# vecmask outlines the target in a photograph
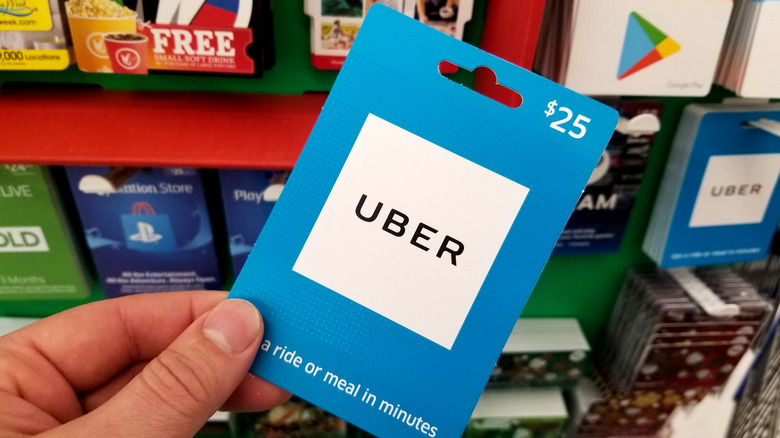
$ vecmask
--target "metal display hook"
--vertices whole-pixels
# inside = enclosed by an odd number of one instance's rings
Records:
[[[675,268],[666,270],[677,282],[683,289],[706,313],[714,317],[732,317],[736,316],[740,313],[740,309],[739,305],[725,302],[716,294],[702,281],[698,278],[690,268]]]
[[[656,115],[648,113],[644,113],[630,118],[624,117],[620,117],[617,125],[616,130],[622,134],[636,137],[646,135],[653,135],[660,131],[660,121]]]
[[[82,177],[78,184],[78,188],[80,192],[102,195],[106,195],[114,193],[128,181],[144,168],[126,167],[113,167],[103,175],[89,174]]]
[[[289,177],[290,173],[289,171],[286,171],[275,174],[272,178],[269,186],[263,191],[262,195],[263,199],[267,202],[276,202],[279,198],[284,187]]]

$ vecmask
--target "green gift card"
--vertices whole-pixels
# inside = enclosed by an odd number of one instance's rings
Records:
[[[52,299],[85,297],[89,292],[88,280],[76,245],[72,238],[70,228],[47,169],[38,166],[22,165],[0,165],[0,300],[13,299]]]

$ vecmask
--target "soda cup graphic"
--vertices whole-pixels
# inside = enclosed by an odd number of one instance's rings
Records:
[[[115,73],[134,74],[148,74],[147,53],[148,39],[146,35],[135,33],[112,33],[104,35],[104,41],[113,72]]]
[[[113,71],[104,40],[104,35],[111,33],[136,33],[136,14],[120,17],[90,17],[76,16],[69,13],[68,18],[74,49],[79,69],[86,72],[100,72],[109,73]]]

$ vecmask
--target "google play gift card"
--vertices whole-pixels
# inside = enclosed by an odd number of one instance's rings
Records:
[[[572,26],[573,32],[568,67],[562,83],[576,91],[590,95],[663,95],[703,96],[709,94],[733,3],[728,0],[589,0],[577,1]]]
[[[283,192],[230,295],[251,300],[265,317],[265,337],[252,372],[376,435],[391,437],[460,437],[497,358],[618,119],[612,109],[483,52],[383,6],[373,6]],[[522,105],[512,109],[440,75],[438,65],[445,59],[468,69],[486,65],[496,73],[499,82],[523,95]]]

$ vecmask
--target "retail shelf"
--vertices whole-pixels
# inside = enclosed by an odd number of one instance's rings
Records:
[[[323,93],[296,95],[276,95],[89,90],[81,89],[26,89],[0,91],[0,162],[7,163],[73,165],[169,166],[211,168],[243,168],[292,169],[327,96]]]

